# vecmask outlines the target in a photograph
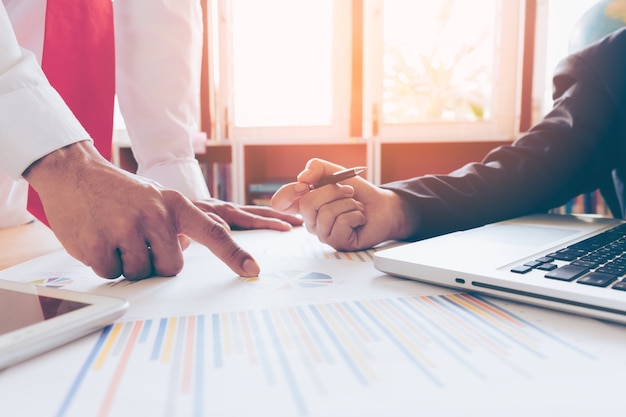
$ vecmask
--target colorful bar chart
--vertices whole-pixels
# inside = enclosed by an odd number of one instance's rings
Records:
[[[365,250],[367,251],[344,252],[336,251],[328,252],[324,252],[322,256],[326,259],[330,259],[347,261],[364,262],[372,262],[373,258],[374,250]]]
[[[276,407],[276,415],[308,416],[325,398],[350,393],[365,395],[401,376],[407,383],[437,391],[453,385],[459,380],[480,381],[502,378],[532,378],[533,370],[560,360],[565,364],[595,360],[576,346],[474,294],[449,294],[436,296],[415,296],[337,301],[328,303],[293,305],[175,317],[117,322],[102,332],[58,410],[57,417],[93,415],[103,417],[123,414],[124,406],[132,402],[142,402],[145,415],[190,416],[222,415],[219,410],[228,409],[235,415],[250,415],[258,407]],[[237,392],[255,393],[258,402],[242,403]],[[559,351],[559,358],[548,358],[545,353]],[[494,367],[484,367],[485,359]]]
[[[316,241],[314,242],[310,242],[310,246],[303,245],[300,247],[294,247],[293,250],[292,256],[304,256],[316,259],[324,259],[340,261],[359,262],[369,263],[373,262],[375,249],[349,252],[336,251],[331,247]],[[284,248],[280,250],[284,253]]]

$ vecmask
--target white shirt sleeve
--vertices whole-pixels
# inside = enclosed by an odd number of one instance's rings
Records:
[[[49,84],[33,54],[19,47],[4,6],[0,3],[0,68],[0,167],[13,178],[17,179],[35,161],[57,149],[79,141],[89,139],[89,135],[76,119],[59,95]]]
[[[24,179],[15,180],[7,176],[4,172],[0,171],[0,228],[12,227],[25,224],[33,220],[33,216],[29,213],[26,207],[28,192],[28,185]]]
[[[133,153],[138,163],[138,174],[155,180],[164,186],[176,189],[192,200],[209,198],[210,194],[193,150],[193,139],[199,128],[200,106],[200,81],[203,29],[201,3],[196,0],[115,0],[116,68],[116,85],[119,104],[129,136]]]

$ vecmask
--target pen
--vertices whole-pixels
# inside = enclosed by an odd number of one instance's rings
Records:
[[[353,167],[355,168],[350,168],[339,171],[332,174],[324,177],[317,183],[308,187],[310,191],[321,187],[325,185],[334,184],[348,179],[356,176],[367,170],[367,167]]]

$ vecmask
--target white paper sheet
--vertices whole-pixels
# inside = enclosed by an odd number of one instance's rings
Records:
[[[237,277],[205,248],[195,244],[185,252],[186,265],[179,277],[155,278],[133,283],[122,279],[109,281],[97,277],[62,250],[1,272],[0,278],[120,296],[129,299],[131,306],[126,316],[109,328],[0,373],[0,414],[4,416],[242,416],[247,415],[272,416],[547,415],[621,415],[621,383],[626,367],[622,352],[626,342],[626,327],[472,294],[453,293],[447,289],[390,277],[373,269],[370,252],[339,254],[301,229],[286,233],[267,231],[234,232],[236,239],[257,258],[263,271],[258,278],[245,279]]]

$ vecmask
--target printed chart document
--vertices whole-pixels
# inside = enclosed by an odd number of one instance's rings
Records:
[[[108,328],[0,373],[0,414],[8,416],[205,416],[334,416],[495,415],[621,415],[622,411],[622,385],[626,369],[626,327],[515,303],[387,276],[372,267],[372,251],[337,253],[301,228],[288,232],[259,231],[233,232],[236,239],[259,260],[262,272],[258,278],[239,278],[204,247],[194,244],[185,253],[186,264],[179,276],[131,282],[124,279],[103,280],[61,250],[0,272],[0,278],[123,297],[131,303],[127,314]]]

